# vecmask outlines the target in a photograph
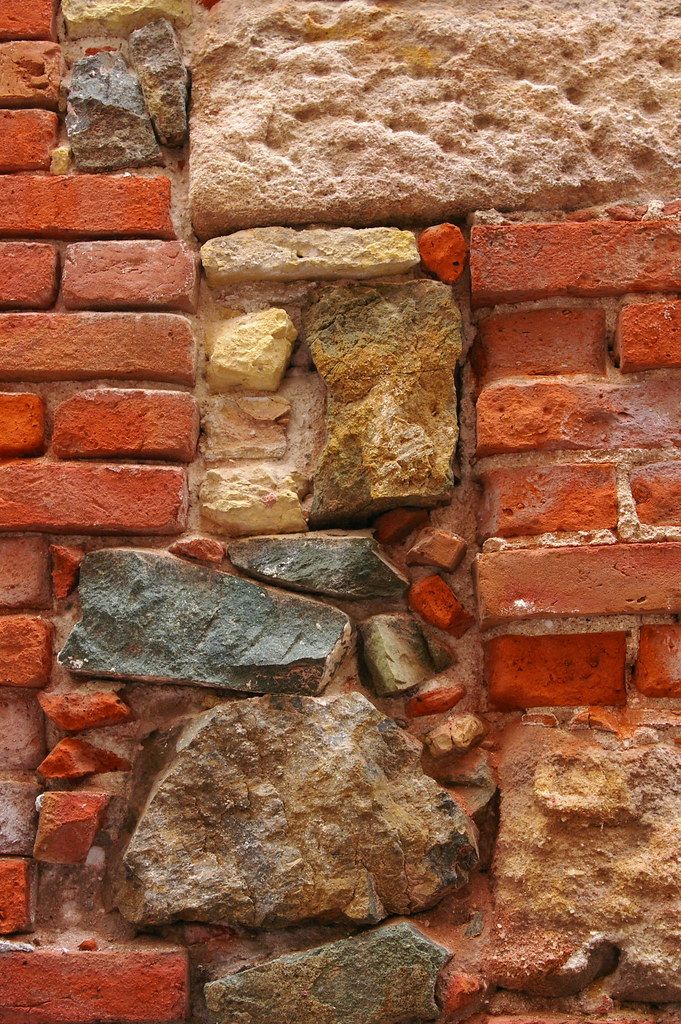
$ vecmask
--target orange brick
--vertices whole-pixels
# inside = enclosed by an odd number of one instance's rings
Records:
[[[132,719],[132,710],[114,692],[108,691],[77,690],[64,693],[41,693],[38,698],[41,708],[48,718],[64,731],[74,732],[114,725]]]
[[[427,510],[420,508],[396,508],[380,515],[373,524],[375,537],[381,544],[394,544],[403,540],[416,529],[429,523],[429,515]]]
[[[60,463],[41,460],[18,460],[0,465],[0,529],[43,531],[61,533],[171,534],[181,533],[186,523],[187,505],[186,472],[180,468],[130,465],[111,466],[99,463]]]
[[[51,624],[42,619],[26,615],[0,616],[0,686],[41,688],[49,681],[52,664],[52,629]]]
[[[218,565],[224,560],[225,552],[223,544],[214,539],[206,537],[186,537],[174,542],[168,549],[173,555],[193,561],[198,561]]]
[[[53,305],[57,292],[57,278],[58,256],[56,249],[50,245],[42,243],[10,242],[0,242],[0,309],[46,309]]]
[[[631,475],[631,488],[639,519],[642,523],[658,526],[681,526],[681,463],[670,462],[636,468]]]
[[[678,383],[672,379],[653,377],[645,380],[623,384],[549,381],[496,382],[482,391],[477,402],[477,456],[540,450],[606,450],[633,447],[651,448],[664,445],[681,444],[681,418],[679,414]]]
[[[451,589],[439,575],[434,574],[425,577],[413,584],[408,593],[408,603],[410,608],[431,624],[457,637],[461,636],[473,625],[474,619],[460,603]]]
[[[681,625],[671,624],[669,625],[645,625],[641,626],[639,649],[634,675],[634,682],[639,691],[649,697],[664,698],[681,698]]]
[[[29,608],[46,608],[51,602],[49,583],[47,543],[40,537],[17,537],[15,538],[0,538],[0,608],[6,609]]]
[[[133,175],[112,175],[84,174],[64,176],[27,174],[0,177],[0,235],[15,237],[31,236],[76,239],[94,236],[116,238],[135,237],[172,238],[174,234],[170,213],[170,180],[164,176],[144,177]]]
[[[61,779],[74,780],[83,778],[93,774],[106,773],[114,771],[128,771],[132,768],[130,762],[110,751],[94,745],[78,737],[68,737],[59,741],[36,769],[45,779]]]
[[[443,713],[453,708],[462,700],[466,693],[465,687],[458,685],[445,688],[439,688],[421,692],[408,700],[405,705],[405,712],[409,718],[413,718]]]
[[[78,583],[80,564],[84,556],[84,551],[80,548],[63,545],[50,545],[52,587],[56,599],[63,599],[69,596],[75,588]]]
[[[55,38],[54,25],[54,0],[3,0],[0,9],[0,41],[15,40],[50,40]]]
[[[0,43],[0,107],[11,108],[45,108],[57,111],[59,99],[59,90],[62,68],[61,51],[59,46],[50,42],[33,42],[22,41]]]
[[[615,338],[615,348],[622,372],[629,372],[668,367],[681,367],[681,301],[669,301],[660,303],[634,304],[626,306],[620,311]]]
[[[31,455],[40,453],[44,446],[45,413],[43,400],[40,396],[29,393],[0,393],[0,456],[4,458],[21,455]]]
[[[478,324],[478,334],[472,356],[475,371],[485,383],[505,377],[585,373],[603,375],[606,367],[606,335],[605,314],[603,310],[567,309],[559,307],[489,315]]]
[[[484,628],[516,620],[570,616],[681,613],[681,543],[644,543],[542,548],[530,548],[482,553],[475,562],[480,620]]]
[[[86,380],[104,378],[123,380],[148,380],[187,384],[193,383],[195,371],[195,344],[190,323],[186,317],[164,313],[0,313],[0,381]]]
[[[39,110],[0,110],[0,172],[4,173],[21,171],[46,170],[50,168],[51,152],[57,143],[58,119],[56,114],[49,111]]]
[[[54,453],[64,458],[146,457],[190,462],[195,454],[199,429],[199,416],[197,403],[191,395],[179,392],[132,390],[98,389],[80,393],[62,403],[56,410],[52,442]]]
[[[570,222],[490,225],[475,226],[472,231],[470,261],[473,305],[482,306],[561,296],[605,296],[636,292],[671,292],[681,290],[681,224],[670,221],[651,221],[643,222],[592,221],[583,223]]]
[[[447,531],[429,527],[420,532],[414,543],[407,552],[406,559],[407,564],[428,565],[443,569],[450,572],[457,568],[466,553],[467,546],[465,541],[462,537]]]
[[[448,223],[444,223],[426,229],[419,235],[418,245],[422,263],[425,268],[434,274],[442,281],[449,284],[456,282],[463,272],[465,266],[467,247],[465,239],[460,229],[455,225]]]
[[[566,465],[545,467],[514,467],[494,469],[480,474],[485,492],[479,514],[478,528],[480,537],[498,536],[509,537],[554,532],[604,529],[617,527],[618,512],[615,469],[610,465]]]
[[[625,672],[626,658],[626,634],[622,632],[562,634],[543,636],[506,635],[493,638],[485,642],[485,674],[492,705],[503,710],[519,710],[532,707],[593,705],[620,706],[626,704]]]
[[[38,828],[33,855],[36,860],[56,864],[74,864],[84,862],[100,827],[110,796],[103,792],[71,792],[47,792],[42,795]]]
[[[5,935],[20,932],[30,931],[32,927],[32,874],[32,866],[29,860],[17,858],[0,858],[0,934]]]

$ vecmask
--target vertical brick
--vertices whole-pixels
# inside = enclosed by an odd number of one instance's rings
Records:
[[[631,475],[631,488],[639,520],[643,523],[656,526],[681,526],[681,462],[669,462],[640,467],[634,470]]]
[[[423,578],[412,584],[408,593],[408,603],[410,608],[431,624],[459,638],[471,627],[475,620],[466,610],[446,582],[436,573]]]
[[[29,393],[0,393],[0,457],[4,458],[22,455],[33,455],[42,452],[44,445],[45,417],[44,402],[40,396]]]
[[[52,649],[52,631],[50,623],[40,618],[26,615],[0,616],[0,686],[25,687],[43,687],[49,679],[51,669]]]
[[[681,300],[659,303],[633,304],[625,306],[619,313],[615,338],[615,348],[622,372],[634,372],[651,369],[671,367],[681,367]]]
[[[16,858],[0,858],[0,934],[4,935],[28,931],[32,929],[33,881],[32,863],[28,860]]]
[[[0,538],[0,608],[7,609],[30,608],[46,608],[51,602],[49,582],[48,551],[47,544],[43,539],[34,537],[21,537],[17,538]]]
[[[649,697],[662,698],[681,698],[681,625],[675,623],[669,625],[645,625],[641,626],[639,649],[634,675],[634,682],[639,691]]]
[[[59,45],[48,42],[38,42],[19,41],[0,43],[0,107],[11,108],[42,108],[57,110],[59,99],[59,89],[62,69],[61,52]]]
[[[25,693],[13,688],[1,688],[0,693],[0,761],[5,771],[34,772],[41,762],[44,754],[44,722],[39,706],[32,693]]]
[[[58,864],[72,864],[84,862],[100,827],[109,799],[109,794],[98,792],[49,792],[42,795],[39,823],[34,850],[35,860]]]
[[[51,152],[57,143],[58,118],[55,113],[43,110],[0,110],[0,172],[4,173],[21,171],[48,170],[51,162]]]
[[[55,38],[54,13],[54,0],[3,0],[0,9],[0,41],[17,40],[51,40]]]
[[[33,776],[26,775],[20,778],[0,776],[0,855],[18,855],[31,856],[36,830],[37,817],[35,802],[39,792],[37,784]]]

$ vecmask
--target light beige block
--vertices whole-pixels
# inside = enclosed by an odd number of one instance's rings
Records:
[[[201,487],[200,496],[202,515],[211,523],[230,536],[242,536],[304,532],[308,529],[298,493],[299,484],[291,475],[280,481],[264,470],[234,471],[213,469],[207,472]]]
[[[69,37],[79,38],[91,35],[124,35],[156,18],[166,18],[180,26],[188,25],[192,18],[191,0],[62,0],[62,8]]]
[[[206,349],[209,357],[207,380],[212,392],[223,393],[240,387],[271,392],[278,389],[289,362],[297,335],[296,327],[283,309],[271,308],[252,314],[248,314],[210,326],[206,332]]]

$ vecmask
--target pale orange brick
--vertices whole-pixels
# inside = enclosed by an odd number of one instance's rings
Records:
[[[638,656],[635,669],[634,680],[637,689],[646,696],[660,698],[681,698],[681,625],[677,624],[668,625],[643,625],[641,629]]]
[[[626,373],[658,368],[681,367],[681,300],[658,303],[636,304],[626,305],[619,314],[615,338],[615,347],[621,370]]]
[[[22,455],[32,455],[42,452],[44,445],[45,417],[44,402],[40,396],[29,393],[1,393],[0,398],[0,457],[6,458]]]
[[[59,102],[59,89],[62,70],[61,50],[59,46],[51,42],[16,41],[0,43],[0,107],[11,108],[44,108],[56,110]]]
[[[639,520],[643,523],[656,526],[681,526],[681,462],[670,462],[638,467],[631,473],[631,488]]]

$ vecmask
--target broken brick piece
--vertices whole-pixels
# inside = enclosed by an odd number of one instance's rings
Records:
[[[32,866],[30,860],[18,858],[1,858],[0,863],[0,934],[4,935],[31,930],[32,925]]]
[[[114,725],[132,719],[132,710],[115,693],[106,691],[96,692],[77,691],[65,693],[40,693],[39,702],[45,714],[61,729],[72,732]]]
[[[452,284],[456,282],[463,272],[465,265],[467,248],[465,239],[460,229],[455,225],[448,223],[443,223],[426,229],[419,235],[418,246],[423,266],[445,283]]]
[[[59,741],[38,767],[37,771],[46,779],[80,779],[92,774],[116,771],[129,771],[132,767],[129,761],[112,752],[95,746],[80,738],[68,737]]]
[[[168,550],[171,554],[191,560],[216,564],[220,564],[225,556],[224,546],[219,541],[206,537],[182,538],[170,545]]]
[[[41,797],[39,822],[33,855],[36,860],[59,864],[72,864],[84,862],[100,827],[104,813],[109,801],[109,795],[105,793],[72,791],[74,792],[46,792]]]
[[[429,527],[423,530],[409,550],[406,557],[407,564],[426,565],[435,566],[447,571],[453,571],[461,562],[465,554],[467,546],[465,541],[459,536],[444,530]]]
[[[463,699],[466,693],[465,687],[458,685],[445,688],[439,688],[421,692],[409,699],[405,705],[405,712],[409,718],[413,718],[443,713],[450,710]]]
[[[411,585],[408,596],[409,606],[430,624],[457,637],[461,637],[472,625],[475,620],[460,603],[451,589],[439,575],[435,574],[424,578]]]
[[[380,515],[374,522],[374,531],[376,539],[382,544],[393,544],[403,540],[416,529],[427,524],[429,520],[429,516],[427,510],[419,508],[396,508]]]
[[[61,545],[51,545],[50,550],[52,583],[54,595],[57,599],[63,599],[70,595],[76,586],[78,581],[80,563],[84,556],[84,551],[79,548]]]

